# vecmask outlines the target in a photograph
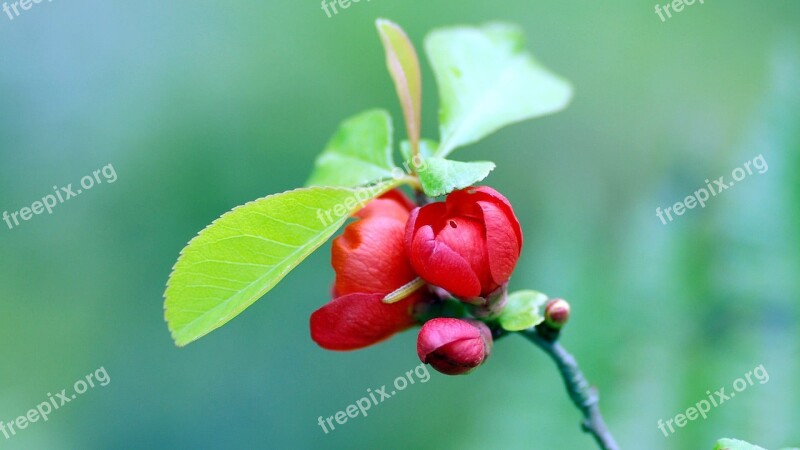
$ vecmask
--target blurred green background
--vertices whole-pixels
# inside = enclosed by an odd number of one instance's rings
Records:
[[[350,353],[324,352],[309,339],[308,314],[327,301],[332,274],[327,244],[260,301],[228,325],[182,350],[173,346],[162,318],[162,295],[169,270],[186,242],[220,214],[243,202],[302,185],[315,157],[343,118],[373,106],[390,108],[400,134],[400,112],[372,21],[383,16],[401,23],[420,49],[424,33],[437,26],[505,19],[521,25],[538,60],[573,83],[577,94],[567,111],[509,128],[455,154],[456,159],[491,159],[499,166],[486,181],[512,200],[527,239],[512,288],[532,288],[571,300],[575,312],[563,339],[601,393],[605,416],[624,449],[710,449],[719,436],[739,437],[770,448],[800,443],[800,336],[798,296],[800,289],[800,3],[787,1],[699,2],[662,24],[651,3],[626,1],[362,1],[328,19],[318,2],[171,1],[101,2],[59,0],[37,4],[12,21],[0,14],[0,210],[17,210],[111,162],[119,177],[11,230],[0,221],[0,421],[9,422],[102,365],[112,383],[94,389],[8,440],[0,436],[0,449],[202,448],[351,449],[595,449],[547,356],[519,337],[499,341],[488,363],[468,377],[447,377],[437,373],[326,435],[317,424],[317,416],[329,416],[419,364],[412,330],[372,348]],[[770,167],[665,226],[654,214],[761,153]],[[668,420],[763,363],[770,382],[756,385],[665,439],[656,421]],[[424,135],[437,138],[435,83],[424,61]]]

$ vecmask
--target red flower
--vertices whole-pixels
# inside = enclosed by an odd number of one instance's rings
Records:
[[[416,278],[405,251],[403,242],[405,226],[413,205],[400,191],[392,191],[372,201],[356,215],[359,220],[347,226],[343,234],[332,241],[332,264],[336,272],[336,279],[333,291],[334,299],[311,315],[310,322],[312,339],[322,347],[331,350],[352,350],[368,346],[383,340],[415,324],[413,313],[414,306],[424,295],[422,291],[418,291],[402,301],[387,305],[381,301],[385,296]]]
[[[486,296],[508,281],[519,257],[523,240],[520,226],[508,200],[490,187],[474,187],[451,192],[444,202],[433,203],[413,211],[407,225],[405,237],[405,245],[415,271],[426,281],[464,299]]]
[[[419,332],[417,347],[418,356],[423,363],[429,364],[439,372],[450,375],[466,374],[483,363],[489,355],[493,342],[489,328],[482,322],[474,320],[465,320],[450,318],[436,318],[425,323]]]

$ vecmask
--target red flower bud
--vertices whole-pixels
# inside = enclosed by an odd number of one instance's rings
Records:
[[[405,237],[405,245],[415,271],[426,281],[464,299],[487,296],[509,280],[520,254],[523,240],[520,226],[508,200],[490,187],[474,187],[450,193],[444,202],[433,203],[414,210],[408,222]]]
[[[439,372],[450,375],[466,374],[483,363],[489,355],[492,344],[491,330],[482,322],[474,320],[465,320],[450,318],[436,318],[425,323],[419,332],[417,347],[418,356],[423,363],[429,364]]]
[[[570,313],[570,305],[565,299],[557,298],[549,301],[545,308],[545,319],[547,324],[554,329],[560,329],[566,324],[569,319]]]
[[[417,277],[409,262],[403,244],[405,225],[413,205],[400,191],[392,191],[372,201],[356,215],[359,220],[347,226],[343,234],[332,241],[332,264],[336,272],[336,279],[333,291],[334,299],[311,315],[310,322],[312,339],[322,347],[331,350],[352,350],[371,345],[411,326],[415,323],[413,312],[415,304],[423,298],[423,291],[418,291],[401,301],[391,304],[381,303],[384,297]]]

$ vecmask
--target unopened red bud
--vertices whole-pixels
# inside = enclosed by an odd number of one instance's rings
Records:
[[[423,363],[429,364],[439,372],[450,375],[466,374],[483,363],[489,355],[492,344],[491,330],[482,322],[474,320],[464,320],[452,318],[436,318],[425,323],[419,332],[417,348],[418,355]]]
[[[564,299],[557,298],[550,300],[545,309],[545,320],[550,327],[557,329],[562,328],[568,321],[570,313],[570,304]]]
[[[522,232],[518,221],[508,200],[492,188],[482,186],[468,188],[451,192],[444,201],[429,204],[414,210],[408,220],[405,235],[406,252],[416,273],[429,284],[442,288],[461,300],[472,304],[476,303],[476,296],[484,299],[508,281],[517,263],[523,242]],[[477,300],[478,304],[485,304],[485,300]]]

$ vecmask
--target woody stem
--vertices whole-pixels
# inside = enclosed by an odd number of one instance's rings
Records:
[[[558,336],[558,331],[544,324],[519,332],[549,355],[556,364],[563,379],[570,398],[582,413],[584,418],[582,425],[583,430],[593,436],[602,450],[620,450],[607,426],[601,414],[599,407],[599,395],[597,389],[589,385],[588,381],[579,368],[577,362],[573,356],[563,348],[557,340]]]

